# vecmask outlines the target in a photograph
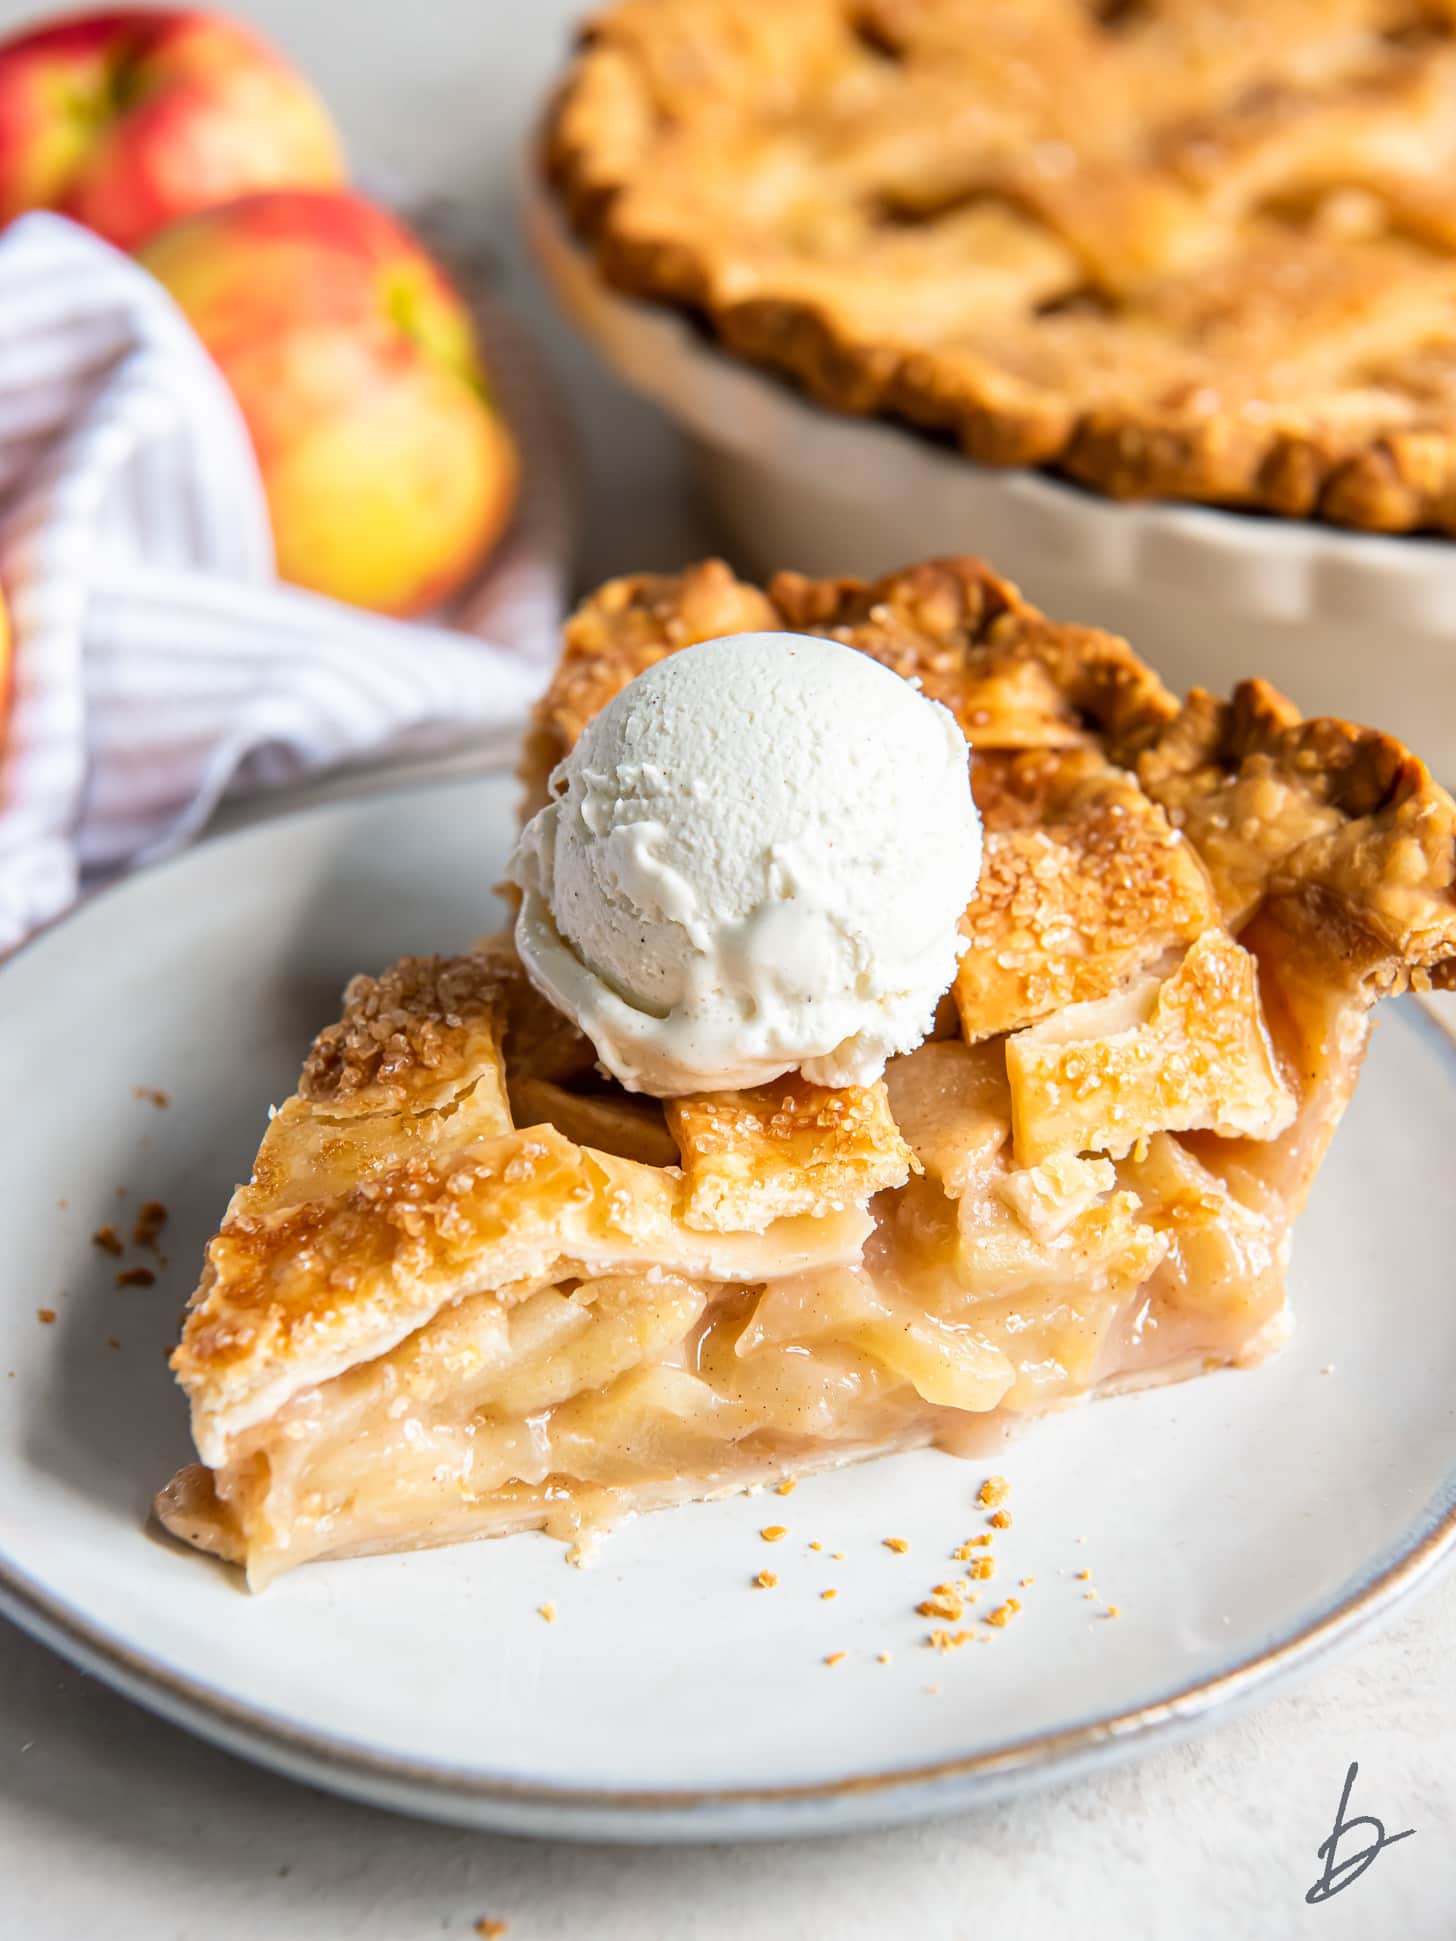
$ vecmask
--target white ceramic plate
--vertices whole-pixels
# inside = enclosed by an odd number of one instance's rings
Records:
[[[710,496],[743,562],[759,572],[785,566],[821,576],[875,575],[936,554],[971,552],[987,558],[1055,618],[1122,632],[1179,692],[1197,683],[1220,692],[1257,673],[1277,683],[1307,711],[1378,724],[1416,749],[1443,780],[1456,778],[1456,546],[1448,539],[1376,536],[1323,525],[1166,502],[1119,503],[1042,473],[984,467],[909,428],[822,409],[778,378],[722,351],[684,316],[664,305],[633,301],[606,285],[569,233],[549,196],[533,181],[524,192],[527,227],[539,262],[566,309],[619,375],[662,407],[692,440]]]
[[[162,1361],[206,1237],[347,975],[406,950],[457,949],[497,917],[490,894],[509,838],[515,784],[498,776],[331,805],[213,842],[95,901],[0,971],[0,1205],[8,1259],[0,1321],[0,1605],[21,1623],[146,1704],[237,1750],[341,1792],[500,1829],[624,1839],[725,1838],[849,1828],[941,1811],[1070,1773],[1208,1717],[1385,1609],[1432,1566],[1456,1532],[1456,1305],[1449,1296],[1449,1155],[1456,1146],[1456,1052],[1418,1010],[1393,1006],[1301,1231],[1293,1275],[1299,1334],[1273,1364],[1049,1418],[981,1463],[922,1453],[805,1482],[797,1491],[665,1512],[619,1531],[585,1572],[536,1534],[443,1552],[310,1567],[251,1599],[233,1574],[148,1528],[150,1493],[189,1452],[184,1409]],[[927,1649],[914,1603],[953,1569],[947,1552],[984,1522],[973,1496],[991,1468],[1014,1484],[996,1589],[1025,1605],[1011,1626],[946,1657]],[[124,1228],[141,1197],[167,1203],[166,1268],[153,1288],[115,1286],[118,1263],[91,1244],[100,1223]],[[790,1527],[773,1548],[756,1535],[769,1522]],[[170,1094],[166,1110],[135,1094],[139,1086]],[[749,1587],[768,1564],[779,1587]]]

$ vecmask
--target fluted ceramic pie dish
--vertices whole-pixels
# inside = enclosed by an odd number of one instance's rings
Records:
[[[568,313],[622,378],[662,407],[689,439],[729,551],[755,571],[786,562],[815,575],[879,573],[911,557],[970,550],[991,558],[1052,616],[1097,624],[1128,636],[1173,687],[1225,689],[1256,672],[1276,682],[1306,710],[1375,721],[1419,747],[1438,778],[1456,779],[1456,685],[1451,676],[1456,635],[1456,546],[1447,538],[1379,535],[1206,507],[1159,502],[1119,503],[1039,472],[986,467],[908,427],[827,410],[705,337],[684,313],[623,295],[604,281],[545,190],[533,183],[525,191],[526,220],[537,258]]]

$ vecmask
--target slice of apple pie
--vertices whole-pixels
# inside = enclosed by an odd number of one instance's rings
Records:
[[[676,578],[612,582],[577,613],[526,750],[532,801],[585,725],[635,674],[689,642],[760,629],[819,633],[868,653],[950,708],[969,740],[985,853],[956,981],[928,1038],[867,1087],[827,1091],[792,1073],[751,1090],[653,1099],[604,1079],[590,1043],[530,985],[507,937],[458,959],[410,959],[350,985],[341,1020],[321,1033],[215,1238],[172,1365],[189,1396],[198,1456],[157,1498],[168,1529],[245,1567],[255,1586],[308,1559],[432,1545],[538,1526],[568,1537],[632,1511],[923,1442],[968,1447],[987,1421],[1257,1357],[1283,1338],[1290,1229],[1353,1087],[1377,997],[1456,980],[1456,807],[1415,758],[1382,734],[1301,715],[1262,681],[1180,706],[1121,640],[1048,621],[978,562],[949,559],[867,585],[779,576],[762,591],[711,562]]]

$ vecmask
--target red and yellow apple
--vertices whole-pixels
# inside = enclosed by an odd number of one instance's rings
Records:
[[[361,606],[400,616],[430,609],[459,587],[503,529],[513,507],[517,470],[514,446],[487,389],[468,310],[425,249],[392,217],[352,193],[278,193],[247,198],[170,226],[139,252],[140,259],[170,291],[231,385],[251,434],[265,486],[281,577]]]
[[[196,11],[115,10],[66,18],[0,41],[0,221],[36,207],[57,208],[127,250],[175,218],[256,191],[285,187],[333,187],[345,178],[340,145],[324,106],[301,76],[255,36],[224,17]]]
[[[2,752],[7,718],[13,696],[15,674],[13,636],[7,607],[4,597],[0,595],[0,750]]]

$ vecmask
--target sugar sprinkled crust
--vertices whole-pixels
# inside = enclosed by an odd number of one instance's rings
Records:
[[[1447,182],[1456,132],[1456,20],[1432,0],[1283,0],[1230,10],[1227,0],[1125,7],[1045,0],[989,9],[973,0],[619,0],[593,17],[546,121],[543,167],[570,222],[612,284],[704,317],[729,350],[790,376],[819,400],[851,413],[885,413],[948,434],[980,463],[1051,467],[1114,495],[1198,499],[1382,530],[1456,530],[1456,240]]]
[[[915,1163],[892,1117],[883,1081],[866,1088],[824,1089],[792,1074],[747,1091],[686,1096],[667,1103],[667,1119],[682,1156],[686,1190],[683,1217],[687,1225],[714,1230],[763,1231],[773,1220],[804,1213],[819,1215],[847,1204],[862,1203],[878,1191],[903,1184]]]
[[[499,966],[486,957],[412,957],[402,958],[378,977],[358,975],[346,987],[341,1018],[318,1035],[304,1065],[298,1093],[313,1104],[367,1110],[421,1104],[444,1089],[446,1095],[459,1090],[462,1064],[470,1063],[472,1049],[495,1046],[496,1014],[507,981]]]

